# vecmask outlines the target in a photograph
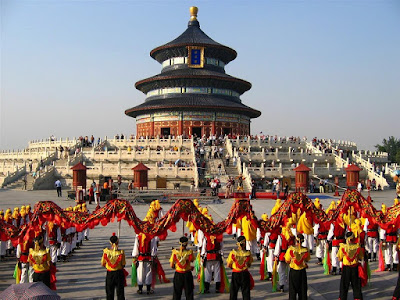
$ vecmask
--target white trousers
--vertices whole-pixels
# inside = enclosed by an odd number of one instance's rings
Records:
[[[221,281],[220,276],[220,261],[214,260],[207,260],[206,264],[205,273],[205,282],[206,282],[210,283],[212,279],[212,272],[214,272],[214,282],[219,282]]]
[[[339,250],[339,246],[332,246],[331,260],[332,266],[333,267],[340,267],[340,262],[338,257],[337,256]]]
[[[5,244],[8,243],[4,241],[0,241],[0,256],[5,256],[6,252],[7,245]]]
[[[370,253],[377,253],[379,248],[379,242],[378,237],[375,238],[371,237],[367,237],[366,246],[367,251]]]
[[[55,245],[50,245],[49,248],[50,255],[51,257],[51,261],[54,263],[58,262],[57,261],[57,246]]]
[[[151,285],[152,281],[152,267],[151,269],[152,262],[150,261],[139,261],[139,265],[137,269],[137,284],[140,285]]]
[[[387,265],[391,265],[392,263],[397,264],[399,263],[398,252],[397,254],[396,248],[396,244],[394,243],[387,243],[387,245],[384,254],[385,252],[385,262]]]
[[[34,271],[32,267],[30,267],[29,263],[21,263],[21,276],[20,283],[29,283],[33,282],[33,277]]]
[[[268,272],[272,272],[273,268],[274,260],[274,249],[268,248],[268,255],[266,259],[267,259],[267,268]]]
[[[70,250],[70,243],[66,242],[67,241],[62,241],[61,243],[60,250],[60,254],[65,256],[69,254]]]
[[[304,236],[304,241],[302,245],[304,247],[305,247],[311,251],[313,251],[314,245],[314,236],[309,234],[303,234]]]
[[[260,250],[257,244],[257,241],[255,240],[251,240],[253,241],[246,241],[246,250],[251,251],[252,254],[260,253]]]
[[[279,275],[279,285],[282,286],[287,285],[288,280],[287,282],[288,266],[286,262],[279,261],[281,262],[278,263],[278,267],[277,271]]]
[[[328,242],[324,239],[325,240],[320,240],[317,242],[316,249],[316,257],[319,258],[323,259],[325,250],[325,246],[327,243]]]

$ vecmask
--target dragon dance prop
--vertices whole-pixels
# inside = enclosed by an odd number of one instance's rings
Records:
[[[51,201],[41,201],[35,205],[31,221],[18,228],[0,219],[0,237],[2,241],[11,240],[14,246],[19,242],[33,238],[36,231],[40,231],[44,222],[50,221],[61,227],[66,228],[74,226],[79,233],[87,228],[92,229],[100,224],[105,226],[110,222],[125,220],[137,233],[144,233],[151,237],[159,236],[161,240],[165,239],[169,230],[176,231],[176,223],[181,219],[191,222],[196,230],[201,230],[208,235],[217,235],[231,232],[234,223],[245,216],[255,228],[260,228],[262,234],[277,229],[285,224],[292,214],[304,213],[307,219],[315,223],[334,223],[342,220],[341,215],[351,207],[372,224],[377,224],[383,229],[393,225],[400,227],[400,204],[388,208],[386,213],[376,210],[371,203],[364,198],[360,193],[354,190],[347,190],[343,195],[339,205],[327,213],[317,208],[311,200],[304,193],[291,193],[275,213],[267,220],[258,220],[253,211],[249,200],[242,195],[237,196],[226,218],[218,223],[214,223],[198,211],[191,199],[178,199],[165,215],[152,224],[138,218],[129,202],[122,199],[111,200],[102,207],[91,213],[75,211],[65,211]]]
[[[324,275],[329,275],[331,271],[332,267],[330,255],[329,247],[326,247],[325,251],[324,260],[323,258]]]
[[[221,293],[229,293],[230,289],[230,284],[227,276],[225,267],[222,261],[221,264],[220,271],[221,279],[221,283],[219,291]]]
[[[199,280],[199,293],[202,294],[204,293],[205,289],[205,278],[204,267],[205,266],[201,265],[199,277],[198,276]]]
[[[374,271],[379,272],[385,271],[385,263],[383,255],[383,244],[381,241],[379,245],[378,256],[378,269]]]
[[[278,261],[276,260],[275,260],[273,265],[272,276],[272,292],[276,292],[277,291],[277,287],[279,279],[279,276],[277,270]]]
[[[19,284],[21,279],[21,270],[20,263],[17,262],[14,270],[13,277],[16,281],[16,284]]]
[[[267,278],[267,272],[266,255],[266,250],[262,250],[262,256],[260,266],[260,280],[266,280]]]
[[[137,285],[137,271],[136,262],[133,261],[132,263],[131,274],[131,285],[132,287],[136,287]]]

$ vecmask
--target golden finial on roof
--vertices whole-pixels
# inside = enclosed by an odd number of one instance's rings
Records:
[[[197,20],[197,18],[198,8],[194,6],[193,6],[189,9],[190,11],[191,19],[189,20],[193,21]]]

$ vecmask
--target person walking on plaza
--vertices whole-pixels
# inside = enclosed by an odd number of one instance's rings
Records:
[[[55,182],[55,186],[57,190],[57,195],[58,197],[62,197],[62,185],[60,180],[58,178]]]
[[[343,267],[341,279],[340,284],[340,293],[339,300],[347,300],[347,297],[350,284],[351,283],[353,290],[353,295],[355,300],[363,299],[361,288],[361,280],[359,276],[359,261],[363,261],[364,257],[363,252],[359,244],[354,241],[354,232],[346,232],[346,243],[341,243],[339,251],[337,255],[339,260],[343,262]]]
[[[252,200],[256,199],[256,192],[257,188],[254,178],[251,183],[251,198]]]
[[[124,250],[118,249],[119,238],[113,233],[110,239],[111,248],[104,248],[101,261],[101,265],[107,269],[106,282],[106,290],[107,300],[113,300],[114,296],[115,288],[117,291],[117,300],[124,300],[125,298],[124,294],[125,278],[124,268],[126,263]]]
[[[187,250],[188,241],[188,237],[182,236],[179,241],[180,245],[180,249],[173,249],[170,259],[170,264],[171,268],[175,269],[175,273],[173,281],[173,300],[180,300],[182,295],[182,290],[185,289],[185,296],[187,300],[194,300],[194,284],[193,279],[191,262],[195,261],[195,257],[192,250]]]
[[[304,237],[302,234],[298,234],[296,238],[296,246],[290,246],[285,254],[285,260],[289,265],[290,269],[289,274],[289,300],[296,300],[296,296],[298,295],[298,299],[301,300],[307,299],[307,277],[306,268],[308,267],[307,263],[310,259],[310,254],[308,249],[302,246],[302,244],[304,241]]]
[[[244,236],[239,236],[237,240],[238,250],[233,249],[230,253],[227,260],[227,267],[232,269],[232,276],[230,288],[230,300],[237,300],[239,290],[240,288],[242,292],[242,296],[243,300],[250,300],[251,280],[251,276],[248,270],[251,265],[253,261],[251,252],[246,250],[246,240]]]

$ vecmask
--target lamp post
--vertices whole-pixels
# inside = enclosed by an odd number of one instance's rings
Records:
[[[335,192],[334,196],[340,196],[338,187],[339,185],[339,177],[337,176],[336,175],[334,180],[335,186]]]
[[[372,202],[372,200],[370,196],[371,184],[371,180],[369,179],[366,180],[366,185],[368,193],[367,200],[368,202]]]

